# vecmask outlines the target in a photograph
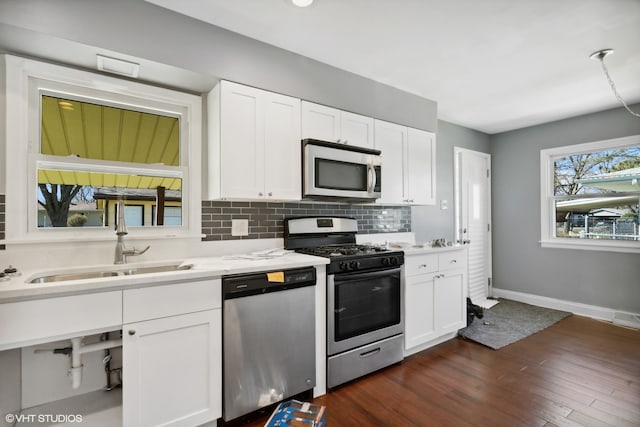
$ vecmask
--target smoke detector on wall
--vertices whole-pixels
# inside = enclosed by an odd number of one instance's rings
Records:
[[[134,78],[138,77],[140,64],[120,59],[104,56],[97,53],[97,69],[101,71],[112,73]]]

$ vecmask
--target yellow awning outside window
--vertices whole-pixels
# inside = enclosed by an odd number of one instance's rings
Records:
[[[38,184],[56,184],[77,185],[99,187],[133,188],[144,189],[155,189],[158,187],[163,187],[168,190],[181,190],[182,184],[182,180],[178,178],[173,178],[119,174],[69,171],[38,169]]]

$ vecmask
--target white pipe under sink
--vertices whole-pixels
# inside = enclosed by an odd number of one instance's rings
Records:
[[[84,345],[82,343],[83,337],[71,338],[71,344],[72,350],[70,355],[71,357],[71,366],[69,370],[69,375],[71,378],[72,386],[75,390],[80,387],[82,380],[82,370],[83,366],[82,361],[82,354],[118,347],[122,347],[122,339],[109,340],[105,341],[101,341],[97,343]]]

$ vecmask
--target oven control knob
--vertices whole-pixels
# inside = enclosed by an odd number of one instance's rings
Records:
[[[383,257],[381,261],[382,265],[386,266],[390,265],[390,259],[385,257],[384,259]]]
[[[361,265],[362,264],[358,261],[354,261],[356,260],[352,261],[351,261],[349,265],[350,269],[354,270],[359,268]]]
[[[345,262],[341,262],[339,265],[339,269],[343,271],[345,271],[349,269],[349,265]]]
[[[397,257],[391,257],[390,260],[391,265],[396,265],[398,264],[398,260]]]

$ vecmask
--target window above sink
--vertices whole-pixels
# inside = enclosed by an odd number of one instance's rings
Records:
[[[88,240],[112,240],[117,216],[117,198],[124,198],[130,236],[134,238],[200,237],[201,139],[201,97],[194,95],[103,75],[6,55],[4,59],[6,133],[6,243]]]

